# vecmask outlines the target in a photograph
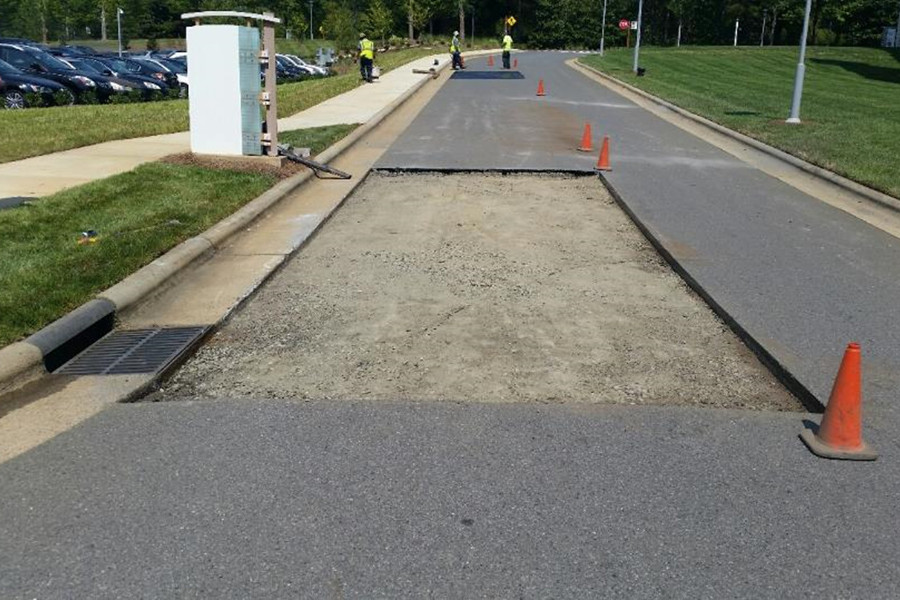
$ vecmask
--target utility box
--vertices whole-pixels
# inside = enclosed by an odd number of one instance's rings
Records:
[[[262,154],[262,123],[260,97],[261,85],[260,54],[260,32],[256,27],[229,25],[196,25],[187,28],[187,62],[191,86],[189,98],[191,152],[205,154],[249,156]]]

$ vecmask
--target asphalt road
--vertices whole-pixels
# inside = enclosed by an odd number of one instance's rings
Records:
[[[168,598],[172,597],[435,598],[895,598],[900,584],[900,531],[895,404],[900,346],[891,318],[900,268],[897,240],[779,183],[646,113],[562,65],[564,54],[519,55],[524,80],[451,81],[386,157],[381,167],[469,169],[590,169],[596,157],[575,154],[584,119],[613,136],[613,185],[704,286],[818,394],[826,393],[845,342],[852,338],[864,343],[869,440],[882,452],[876,463],[843,463],[816,459],[797,439],[804,414],[637,407],[324,402],[220,401],[115,406],[0,467],[0,598]],[[540,102],[532,96],[538,77],[543,77],[550,96]]]
[[[631,209],[711,296],[825,404],[844,348],[851,341],[861,342],[864,356],[864,387],[873,443],[893,453],[898,450],[896,431],[900,430],[900,328],[896,323],[900,293],[900,240],[775,179],[644,110],[563,64],[575,55],[560,53],[528,53],[517,56],[523,80],[451,80],[375,167],[385,169],[445,169],[480,170],[531,169],[592,170],[598,156],[576,152],[585,122],[591,123],[595,137],[610,136],[612,171],[605,175]],[[480,59],[469,62],[469,71],[497,71]],[[538,79],[544,80],[547,97],[535,97]]]
[[[890,462],[850,463],[824,461],[809,454],[796,436],[802,418],[795,414],[649,407],[266,402],[213,402],[119,405],[0,468],[0,597],[5,598],[599,598],[896,598],[900,549],[896,511],[900,498]]]

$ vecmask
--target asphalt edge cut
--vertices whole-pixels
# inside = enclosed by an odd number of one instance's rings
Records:
[[[576,70],[586,71],[602,79],[613,86],[617,86],[637,95],[659,106],[667,109],[708,129],[712,130],[788,164],[798,169],[890,210],[900,213],[900,200],[891,196],[806,161],[786,152],[688,111],[680,107],[580,62],[576,58],[566,62]]]
[[[602,173],[598,173],[598,177],[618,205],[668,264],[682,279],[691,288],[758,358],[762,363],[800,402],[806,410],[812,413],[824,413],[825,405],[781,363],[733,317],[729,314],[674,256],[665,245],[637,215],[611,183]]]
[[[0,397],[46,375],[56,367],[61,359],[60,350],[71,351],[88,347],[113,329],[116,315],[148,296],[175,275],[212,253],[232,236],[246,227],[315,175],[310,171],[304,171],[279,183],[197,236],[190,238],[75,309],[21,341],[0,348]],[[316,160],[326,163],[334,160],[371,131],[434,78],[424,75],[421,79],[350,134],[318,155]],[[439,74],[449,66],[449,61],[445,61],[435,69]],[[361,175],[353,190],[368,177],[368,172]],[[141,393],[131,393],[130,398],[138,397]],[[321,222],[317,229],[329,219],[330,215]]]

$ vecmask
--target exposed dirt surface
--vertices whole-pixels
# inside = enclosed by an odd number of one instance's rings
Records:
[[[696,405],[801,411],[800,405],[716,316],[666,265],[617,206],[597,179],[541,175],[373,175],[311,242],[149,400],[169,400],[238,397],[422,400],[490,402],[559,402]]]
[[[226,170],[273,175],[281,179],[285,179],[308,168],[295,162],[285,161],[282,167],[278,167],[260,160],[256,160],[248,158],[219,158],[212,156],[203,156],[190,153],[181,153],[163,157],[160,162],[189,166],[193,166],[221,170]]]

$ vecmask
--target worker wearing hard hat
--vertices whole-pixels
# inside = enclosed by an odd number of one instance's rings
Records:
[[[511,69],[510,59],[513,41],[512,37],[511,37],[507,31],[502,40],[502,60],[504,69]]]
[[[461,46],[459,38],[459,31],[453,31],[453,37],[450,43],[450,51],[452,58],[452,68],[455,70],[464,68],[461,55]]]
[[[369,83],[373,82],[374,49],[375,49],[374,43],[368,39],[364,33],[359,33],[358,55],[360,66],[360,72],[363,80]]]

